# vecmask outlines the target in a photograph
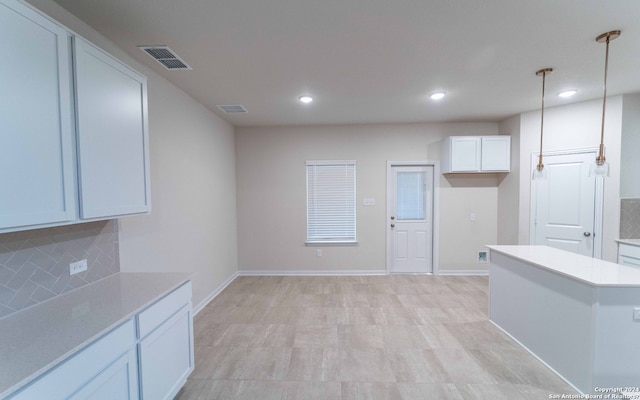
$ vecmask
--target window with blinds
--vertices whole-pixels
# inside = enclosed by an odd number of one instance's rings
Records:
[[[307,243],[347,243],[356,241],[356,179],[355,175],[356,165],[355,161],[306,161],[307,183]]]

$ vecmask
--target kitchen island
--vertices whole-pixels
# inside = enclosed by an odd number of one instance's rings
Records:
[[[640,380],[640,269],[633,268],[596,259],[545,246],[501,246],[490,246],[490,282],[489,315],[490,320],[582,393],[587,394],[616,394],[640,392]]]

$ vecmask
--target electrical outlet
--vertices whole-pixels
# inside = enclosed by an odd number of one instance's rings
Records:
[[[84,259],[69,264],[69,269],[70,275],[73,275],[87,270],[87,261],[88,260]]]
[[[316,253],[317,257],[321,257],[322,255],[322,249],[316,249]]]
[[[640,307],[635,307],[633,310],[633,320],[636,321],[640,322]]]
[[[476,221],[476,214],[473,212],[469,214],[469,220],[472,221]]]

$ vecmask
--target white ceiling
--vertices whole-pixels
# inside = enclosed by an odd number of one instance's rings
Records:
[[[640,91],[640,0],[204,0],[55,0],[61,5],[107,36],[140,62],[147,65],[235,126],[468,121],[497,121],[512,115],[539,108],[541,80],[534,72],[542,67],[554,67],[554,72],[547,77],[547,105],[551,106],[601,97],[604,66],[605,45],[594,42],[597,35],[615,29],[623,30],[621,37],[611,43],[608,91],[610,95]],[[167,45],[193,67],[193,71],[168,71],[138,49],[137,45]],[[249,113],[227,116],[215,107],[219,104],[243,104]],[[556,92],[575,87],[581,91],[570,100],[557,98]],[[448,96],[436,103],[426,96],[437,89],[447,90]],[[317,101],[305,106],[296,101],[300,94],[312,94]]]

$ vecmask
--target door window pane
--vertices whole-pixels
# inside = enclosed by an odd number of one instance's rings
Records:
[[[423,171],[419,172],[397,172],[397,211],[396,215],[398,220],[425,220],[425,194],[426,172]]]

